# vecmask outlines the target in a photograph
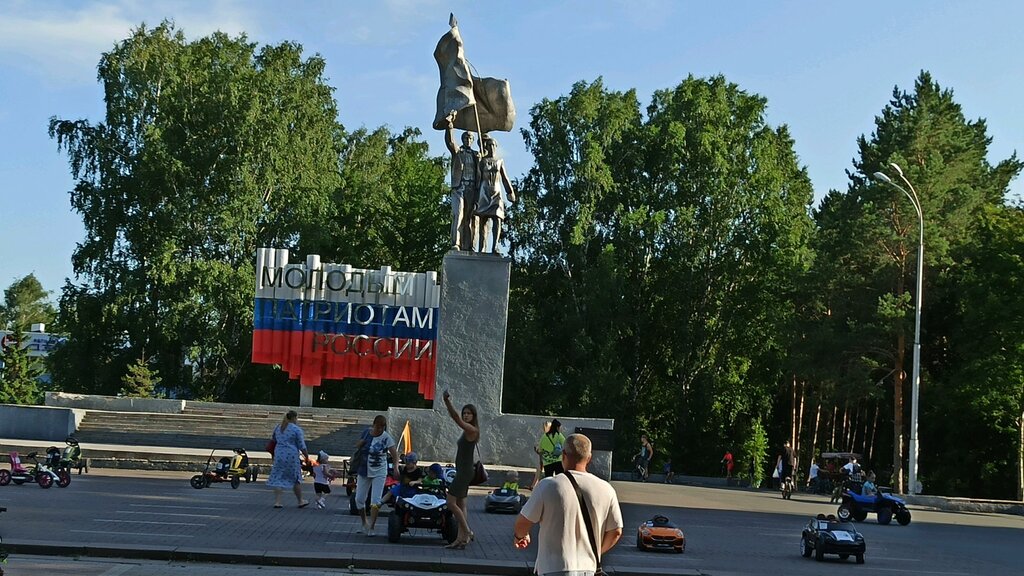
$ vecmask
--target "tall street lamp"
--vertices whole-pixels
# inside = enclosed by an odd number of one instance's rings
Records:
[[[892,186],[905,194],[912,203],[916,211],[919,222],[919,246],[917,262],[917,282],[915,316],[915,329],[913,359],[912,390],[912,406],[909,448],[909,482],[908,493],[913,494],[919,493],[917,480],[918,458],[918,443],[917,438],[920,377],[920,337],[922,302],[924,243],[923,213],[918,194],[896,163],[889,163],[909,189],[909,192],[882,172],[875,172],[873,178]]]

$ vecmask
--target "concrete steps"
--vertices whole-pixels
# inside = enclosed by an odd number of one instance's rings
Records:
[[[81,443],[139,446],[161,446],[206,449],[227,449],[238,447],[251,451],[261,451],[271,436],[273,428],[280,424],[280,414],[249,410],[240,405],[239,410],[211,409],[191,409],[179,414],[96,411],[88,411],[79,426],[76,436]],[[324,450],[332,454],[349,454],[352,450],[366,424],[355,417],[332,415],[299,419],[306,436],[307,445],[311,451]]]

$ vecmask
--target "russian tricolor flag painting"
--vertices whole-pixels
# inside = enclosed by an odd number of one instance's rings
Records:
[[[257,253],[253,348],[252,357],[254,363],[279,365],[304,386],[319,386],[323,379],[339,380],[350,377],[416,382],[420,393],[429,401],[434,398],[440,289],[436,272],[415,273],[393,272],[388,266],[377,270],[355,269],[348,265],[322,264],[318,255],[308,255],[305,264],[290,264],[288,250],[261,248]]]

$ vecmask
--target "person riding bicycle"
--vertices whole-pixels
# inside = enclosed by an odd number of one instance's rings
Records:
[[[649,468],[650,464],[653,459],[654,450],[653,445],[646,434],[641,434],[641,445],[640,450],[636,457],[637,466],[639,470],[642,481],[646,482],[649,477]]]

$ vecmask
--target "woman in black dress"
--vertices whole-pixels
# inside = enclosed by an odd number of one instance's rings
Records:
[[[477,408],[469,403],[462,408],[461,413],[456,411],[451,401],[449,392],[446,390],[442,395],[450,416],[463,431],[457,442],[457,452],[455,461],[456,477],[448,489],[448,505],[459,524],[458,535],[455,541],[445,547],[461,550],[473,539],[474,535],[468,523],[468,511],[466,504],[469,486],[475,474],[474,461],[474,451],[480,436]]]

